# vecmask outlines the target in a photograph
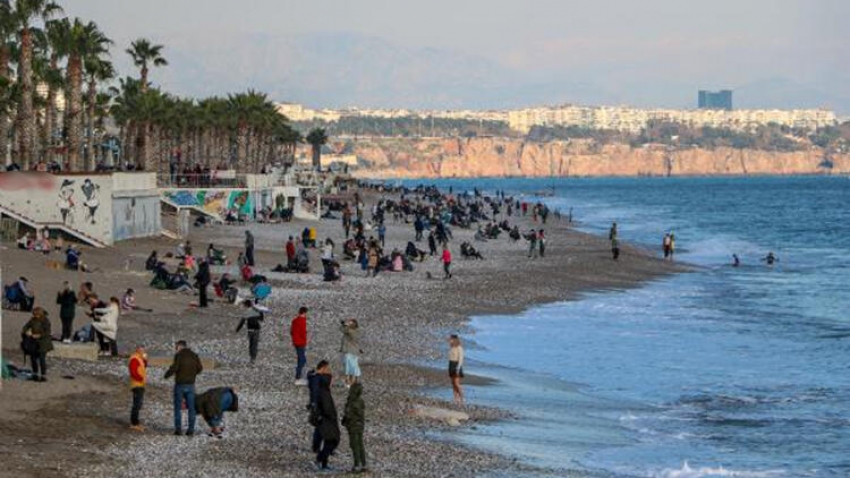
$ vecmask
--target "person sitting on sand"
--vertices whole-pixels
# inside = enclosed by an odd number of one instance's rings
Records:
[[[223,250],[216,249],[212,243],[210,243],[207,252],[207,258],[208,262],[212,265],[225,265],[227,258]]]
[[[17,240],[17,245],[18,249],[28,250],[32,250],[33,246],[33,241],[31,237],[30,233],[25,233],[22,237]]]
[[[409,241],[407,244],[405,254],[412,260],[416,260],[422,263],[427,255],[427,252],[423,250],[418,249],[415,245],[413,241]]]
[[[130,311],[139,310],[149,312],[153,311],[151,309],[147,309],[140,307],[136,304],[135,292],[133,288],[128,288],[122,298],[121,303],[121,311]]]
[[[147,259],[145,263],[145,270],[150,271],[154,271],[159,263],[158,255],[156,250],[154,250]]]
[[[224,430],[224,412],[238,412],[238,397],[234,388],[226,387],[218,387],[206,391],[196,396],[194,409],[201,414],[205,421],[210,427],[210,431],[209,436],[222,439]]]
[[[4,298],[11,306],[16,307],[21,311],[26,312],[32,311],[33,305],[35,301],[35,297],[30,291],[28,287],[28,279],[22,276],[19,280],[12,284],[4,286]]]
[[[97,297],[93,289],[93,282],[83,282],[80,286],[77,296],[80,302],[84,303],[88,303],[93,295],[95,298]]]

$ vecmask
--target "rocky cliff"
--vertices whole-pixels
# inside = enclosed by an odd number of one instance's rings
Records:
[[[850,155],[827,155],[822,149],[816,148],[795,152],[778,152],[724,148],[712,149],[673,149],[658,144],[635,148],[622,144],[600,144],[590,140],[559,141],[539,143],[507,138],[436,139],[375,138],[356,141],[348,146],[358,157],[361,164],[355,174],[360,177],[381,178],[425,177],[430,178],[464,177],[551,176],[655,176],[845,174],[850,173]]]

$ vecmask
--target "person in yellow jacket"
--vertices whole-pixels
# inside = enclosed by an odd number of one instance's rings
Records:
[[[140,423],[139,414],[143,405],[146,380],[146,372],[148,361],[147,355],[143,346],[137,346],[135,352],[131,355],[128,365],[130,380],[130,387],[132,392],[131,429],[137,431],[144,431],[144,427]]]

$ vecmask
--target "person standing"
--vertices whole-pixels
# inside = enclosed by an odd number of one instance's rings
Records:
[[[252,234],[249,230],[245,230],[245,257],[249,266],[255,267],[254,254],[254,238]]]
[[[196,418],[195,399],[195,384],[196,378],[204,369],[198,356],[188,346],[186,341],[182,340],[175,343],[176,352],[172,364],[166,372],[164,378],[176,377],[173,389],[174,425],[174,434],[178,436],[183,434],[182,429],[182,407],[184,400],[187,408],[188,424],[186,436],[194,435]]]
[[[211,281],[211,276],[208,259],[201,257],[198,271],[194,277],[197,283],[199,290],[199,307],[204,308],[208,307],[207,289]]]
[[[437,254],[437,250],[436,239],[433,232],[430,232],[428,238],[428,242],[429,246],[430,256],[434,256]]]
[[[443,244],[442,260],[444,271],[444,279],[451,279],[452,277],[451,271],[450,269],[452,260],[452,256],[447,244]]]
[[[318,428],[322,441],[322,446],[317,454],[316,461],[316,467],[322,470],[329,470],[328,460],[338,445],[340,440],[340,432],[337,411],[332,397],[331,388],[332,376],[328,367],[327,373],[322,375],[318,382],[317,412],[318,422]]]
[[[669,246],[669,250],[670,260],[673,260],[674,255],[675,251],[675,236],[673,232],[670,233]]]
[[[77,300],[77,296],[71,287],[68,281],[64,281],[62,290],[58,292],[56,302],[60,307],[59,315],[62,323],[62,330],[61,339],[63,343],[71,343],[71,339],[73,334],[73,323],[75,316]]]
[[[366,457],[363,439],[365,424],[365,404],[362,396],[363,388],[361,383],[354,383],[350,388],[345,407],[342,423],[347,430],[354,463],[351,473],[363,473],[368,471],[366,463]]]
[[[386,227],[383,221],[381,221],[377,229],[378,235],[378,240],[380,241],[381,245],[382,248],[386,248],[385,243]]]
[[[354,318],[346,321],[341,321],[342,340],[340,350],[343,360],[344,379],[346,386],[349,387],[357,381],[361,375],[361,371],[359,365],[359,354],[361,353],[360,344],[360,333],[358,321]]]
[[[528,258],[534,258],[537,253],[537,247],[538,237],[537,232],[533,229],[531,229],[527,237],[529,243],[529,247]]]
[[[118,319],[120,314],[120,301],[115,297],[111,297],[109,304],[104,307],[95,307],[92,311],[93,322],[92,326],[95,330],[96,335],[99,343],[101,356],[115,356],[118,354],[117,339]],[[97,301],[96,295],[89,298]]]
[[[664,259],[668,259],[670,255],[670,234],[669,232],[664,235],[662,242],[662,247],[663,255]]]
[[[294,241],[293,236],[289,236],[288,240],[285,245],[285,249],[287,260],[287,269],[292,270],[295,264],[296,250]]]
[[[128,366],[130,381],[130,385],[132,396],[132,404],[130,422],[131,422],[130,429],[137,431],[144,431],[145,429],[140,422],[139,415],[143,405],[145,390],[148,360],[147,355],[143,346],[139,345],[129,359]]]
[[[456,404],[463,405],[464,399],[461,380],[464,376],[463,372],[464,352],[459,336],[454,334],[449,337],[449,360],[448,373],[452,384],[454,400]]]
[[[47,365],[46,364],[46,354],[53,350],[51,331],[51,325],[49,321],[47,312],[42,307],[35,307],[32,311],[31,319],[24,325],[22,332],[25,354],[30,355],[33,374],[32,380],[38,382],[46,382]]]
[[[291,322],[290,329],[290,335],[292,344],[295,349],[297,358],[295,373],[295,385],[307,385],[307,381],[302,376],[304,368],[306,364],[306,348],[308,343],[307,328],[307,319],[308,307],[300,307],[298,314]]]
[[[612,241],[616,240],[618,235],[618,231],[617,224],[616,222],[613,222],[611,227],[609,230],[609,240]]]
[[[264,320],[264,312],[258,308],[256,308],[254,304],[250,299],[243,300],[243,305],[245,312],[236,329],[237,334],[243,327],[247,325],[247,330],[249,345],[250,364],[254,365],[258,353],[258,346],[261,328],[261,324]]]
[[[541,258],[544,258],[545,256],[546,241],[543,228],[538,231],[538,236],[539,254]]]

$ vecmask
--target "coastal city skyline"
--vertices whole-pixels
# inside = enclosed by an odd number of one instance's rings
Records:
[[[120,46],[142,33],[165,45],[172,65],[159,73],[156,81],[168,90],[186,96],[200,97],[250,87],[267,92],[275,101],[307,104],[319,109],[348,107],[432,109],[505,109],[554,104],[611,105],[626,104],[641,108],[688,109],[693,103],[696,90],[735,90],[737,109],[830,109],[841,115],[850,114],[850,82],[842,60],[850,55],[848,35],[838,22],[850,12],[847,2],[824,0],[814,2],[784,1],[713,2],[710,7],[666,0],[635,3],[611,0],[594,6],[583,3],[540,1],[530,4],[464,2],[458,6],[440,1],[422,5],[400,5],[374,0],[350,4],[333,2],[317,5],[255,0],[248,9],[226,1],[150,1],[129,16],[123,6],[102,0],[82,0],[67,6],[68,14],[95,19]],[[125,57],[113,50],[120,71],[128,71]]]

